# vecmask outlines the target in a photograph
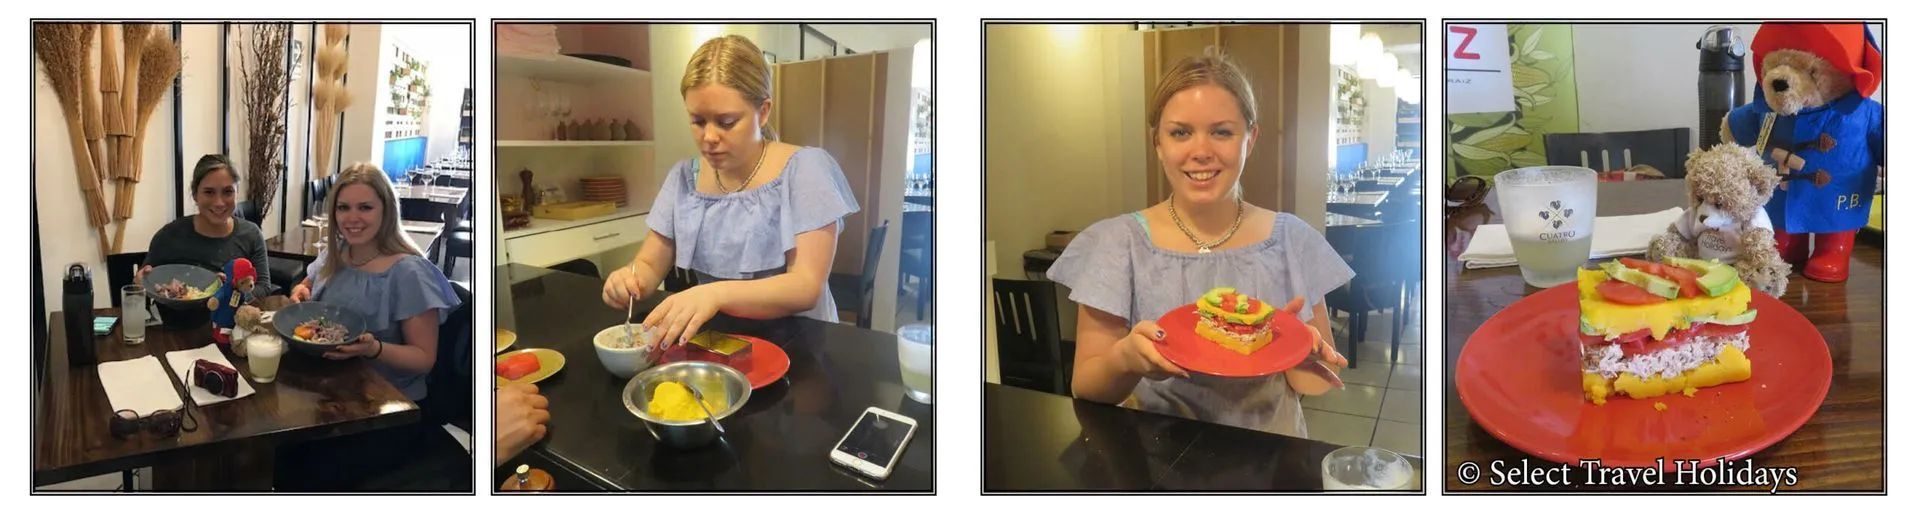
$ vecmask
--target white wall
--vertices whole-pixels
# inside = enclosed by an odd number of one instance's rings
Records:
[[[1333,163],[1331,151],[1335,88],[1332,81],[1331,46],[1331,31],[1328,25],[1299,25],[1297,29],[1297,47],[1289,50],[1297,56],[1297,77],[1294,83],[1302,86],[1290,90],[1292,111],[1290,115],[1298,122],[1293,137],[1294,143],[1287,167],[1293,171],[1293,188],[1285,193],[1293,196],[1291,213],[1317,228],[1323,228],[1325,216],[1326,170]]]
[[[1370,80],[1363,80],[1363,91],[1367,102],[1366,123],[1363,140],[1368,146],[1368,160],[1389,154],[1394,150],[1396,131],[1397,96],[1391,87],[1382,87],[1378,81]]]
[[[1580,132],[1608,132],[1687,127],[1691,134],[1690,143],[1697,146],[1699,140],[1697,83],[1699,51],[1694,46],[1710,24],[1674,25],[1577,25],[1573,26],[1574,71],[1579,100]],[[1758,24],[1735,25],[1741,40],[1750,43]],[[1746,61],[1748,100],[1753,101],[1754,68],[1750,56]],[[1869,27],[1876,40],[1884,46],[1883,27],[1876,24]],[[1709,136],[1718,138],[1716,127]],[[1880,91],[1873,98],[1882,98]]]
[[[111,305],[106,275],[95,232],[86,226],[86,210],[75,176],[74,156],[58,100],[39,65],[35,64],[33,114],[36,187],[33,193],[38,211],[43,265],[41,272],[46,288],[42,293],[49,307],[57,309],[61,302],[60,277],[68,265],[79,261],[94,272],[94,295],[96,308]],[[155,110],[146,134],[143,178],[137,190],[133,218],[128,221],[123,252],[145,252],[153,232],[173,219],[175,190],[184,188],[173,166],[174,116],[170,91]],[[183,65],[187,90],[210,87],[218,91],[218,56],[205,49],[217,50],[217,26],[187,26]],[[196,104],[189,102],[188,136],[207,143],[185,145],[188,167],[209,144],[217,151],[218,124],[205,121],[218,119],[208,116],[194,123]],[[109,184],[103,190],[109,215],[113,210],[115,187]],[[108,238],[112,238],[114,225],[109,225]]]

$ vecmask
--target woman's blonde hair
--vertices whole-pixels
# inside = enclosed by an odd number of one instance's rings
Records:
[[[1238,102],[1240,110],[1249,128],[1257,123],[1257,105],[1251,86],[1239,68],[1219,48],[1210,46],[1200,56],[1188,57],[1179,61],[1163,75],[1151,98],[1149,114],[1149,137],[1157,144],[1157,139],[1152,136],[1156,131],[1165,107],[1172,97],[1180,91],[1204,85],[1217,85],[1228,91]]]
[[[373,241],[380,255],[411,253],[417,255],[423,254],[401,230],[399,207],[395,194],[385,173],[377,167],[368,163],[355,163],[338,175],[327,197],[326,204],[329,229],[324,237],[328,255],[321,271],[322,278],[326,278],[347,267],[344,242],[340,235],[337,217],[339,193],[348,186],[358,184],[367,186],[373,191],[381,206],[381,218]]]
[[[734,35],[711,38],[695,50],[687,64],[680,86],[682,96],[692,89],[711,84],[718,84],[738,91],[755,110],[772,98],[772,72],[759,47],[745,37]],[[775,139],[775,133],[763,118],[760,128],[763,139]]]

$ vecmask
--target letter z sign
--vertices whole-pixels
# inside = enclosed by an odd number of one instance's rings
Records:
[[[1503,24],[1470,25],[1449,23],[1446,27],[1447,40],[1446,55],[1447,114],[1465,113],[1508,112],[1515,110],[1512,88],[1511,64],[1509,59],[1507,26]]]

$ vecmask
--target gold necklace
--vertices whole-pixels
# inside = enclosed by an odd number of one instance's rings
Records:
[[[379,257],[378,252],[375,252],[374,256],[358,262],[353,262],[353,255],[352,247],[348,246],[345,253],[350,266],[358,268],[367,264]]]
[[[740,183],[739,187],[727,192],[730,193],[737,193],[743,191],[751,182],[755,178],[763,163],[766,155],[768,145],[763,143],[761,151],[754,167],[750,174],[744,181]],[[714,175],[716,183],[724,192],[727,188],[720,180],[721,174],[716,167]]]
[[[1199,240],[1187,225],[1183,222],[1173,204],[1171,196],[1168,202],[1168,209],[1174,223],[1183,233],[1198,249],[1198,253],[1204,254],[1211,253],[1212,249],[1226,242],[1233,237],[1239,227],[1244,216],[1244,200],[1238,200],[1236,204],[1236,215],[1233,223],[1222,237],[1212,242],[1203,242]]]

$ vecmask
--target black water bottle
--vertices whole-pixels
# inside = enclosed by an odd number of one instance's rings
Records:
[[[65,326],[68,361],[71,366],[93,365],[98,363],[95,349],[93,327],[93,290],[90,271],[83,265],[76,262],[70,266],[63,280],[63,314]]]
[[[1729,111],[1746,103],[1744,60],[1747,50],[1733,26],[1716,25],[1708,29],[1695,46],[1700,51],[1698,84],[1699,104],[1698,147],[1704,149],[1719,143],[1722,120]]]

